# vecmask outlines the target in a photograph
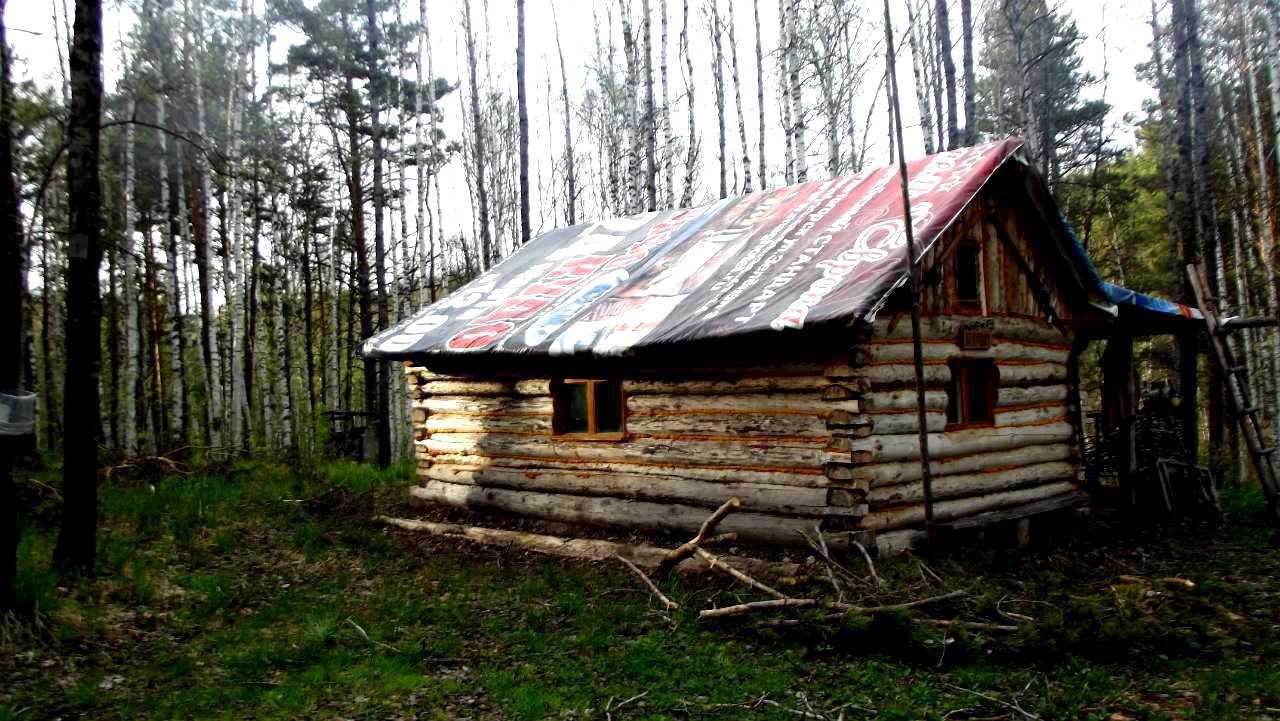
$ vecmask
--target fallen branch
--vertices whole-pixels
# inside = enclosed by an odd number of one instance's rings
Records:
[[[861,553],[867,565],[871,577],[877,587],[883,587],[884,583],[883,578],[879,577],[871,557],[864,545],[853,539],[852,542]]]
[[[944,594],[908,602],[867,607],[811,598],[781,598],[770,600],[752,602],[700,611],[699,619],[710,619],[743,615],[761,611],[771,611],[789,608],[802,608],[823,607],[836,612],[839,616],[873,614],[905,610],[955,599],[966,595],[966,591],[958,590]]]
[[[776,599],[786,599],[790,597],[740,571],[714,555],[699,547],[695,547],[693,551],[698,557],[706,561],[712,568],[720,570],[747,585],[772,596]]]
[[[922,622],[931,625],[947,628],[959,628],[969,630],[978,630],[1008,632],[1015,632],[1021,629],[1019,626],[969,621],[953,619],[949,620],[941,619],[922,619]]]
[[[673,550],[668,555],[659,565],[654,574],[662,578],[678,563],[693,554],[715,529],[722,520],[741,505],[741,501],[736,497],[731,497],[711,514],[703,523],[697,533],[692,539]]]
[[[624,557],[615,553],[613,557],[624,565],[635,574],[664,605],[669,610],[679,609],[679,605],[664,594],[652,581],[647,574],[631,561]]]
[[[560,557],[597,562],[610,561],[615,554],[624,556],[651,574],[670,553],[670,549],[646,545],[636,545],[596,539],[573,538],[486,527],[382,516],[375,516],[372,520],[401,529],[454,539],[460,538],[479,544],[510,548]],[[739,556],[723,556],[725,561],[758,577],[791,579],[799,573],[801,567],[797,563],[767,561],[762,559]],[[695,559],[686,559],[677,564],[675,570],[682,575],[700,575],[710,571],[705,564]],[[735,538],[731,533],[704,540],[705,545],[717,540],[726,541]]]
[[[971,694],[1015,712],[1032,721],[1038,721],[1039,716],[1024,709],[1018,705],[1008,703],[984,693],[943,681],[942,684],[951,688]]]

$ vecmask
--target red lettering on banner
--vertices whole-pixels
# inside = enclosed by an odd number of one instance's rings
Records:
[[[550,301],[545,298],[520,295],[513,297],[494,310],[473,322],[481,325],[496,321],[509,320],[520,320],[531,316],[546,306]]]
[[[573,288],[581,279],[593,273],[609,260],[609,256],[589,255],[568,259],[500,304],[497,308],[471,322],[467,327],[453,335],[445,344],[449,350],[469,351],[482,350],[497,343],[515,329],[515,322],[531,317]]]
[[[488,324],[471,326],[457,333],[446,342],[446,347],[450,350],[460,351],[479,350],[493,344],[511,332],[515,327],[513,323],[506,321],[497,321]]]

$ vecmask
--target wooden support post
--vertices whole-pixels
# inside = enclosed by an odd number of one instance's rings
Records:
[[[889,0],[884,1],[888,86],[896,140],[899,149],[898,158],[906,246],[907,288],[910,298],[911,321],[917,407],[919,443],[924,509],[924,521],[927,545],[932,548],[934,540],[932,481],[928,440],[926,390],[921,333],[919,286],[919,269],[916,255],[909,189],[909,179],[903,146],[903,132],[895,65],[894,44]]]

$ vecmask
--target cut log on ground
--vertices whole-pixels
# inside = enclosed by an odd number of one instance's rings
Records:
[[[627,544],[604,540],[565,537],[467,525],[442,523],[411,519],[377,516],[374,520],[402,529],[444,537],[465,539],[478,544],[514,548],[559,557],[590,561],[608,561],[616,555],[627,558],[644,570],[652,572],[670,552],[670,549],[652,546]],[[739,556],[725,556],[727,560],[759,577],[793,579],[801,570],[799,564],[770,562],[759,559]],[[687,559],[675,566],[674,571],[682,575],[705,575],[711,572],[705,563],[694,559]]]

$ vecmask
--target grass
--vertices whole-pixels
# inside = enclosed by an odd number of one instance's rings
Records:
[[[795,710],[843,708],[848,719],[908,719],[1019,718],[1014,704],[1044,719],[1280,718],[1280,554],[1258,515],[1257,494],[1229,494],[1230,521],[1222,531],[1153,527],[1128,530],[1101,518],[1027,553],[970,549],[962,556],[930,560],[932,570],[972,591],[971,612],[1013,608],[1036,619],[1026,630],[1002,638],[942,633],[894,615],[782,632],[741,625],[708,626],[696,620],[696,609],[741,598],[740,590],[717,582],[672,580],[663,586],[683,608],[665,616],[626,571],[417,538],[369,524],[371,513],[401,513],[408,468],[379,472],[363,466],[238,463],[206,474],[147,483],[116,481],[103,487],[98,577],[62,587],[47,565],[55,532],[48,499],[27,510],[20,556],[20,594],[37,616],[4,621],[0,638],[0,720],[49,718],[142,719],[195,718],[545,719],[798,718]],[[880,572],[897,588],[920,581],[915,559],[882,560]],[[1123,583],[1121,576],[1188,578],[1196,589],[1172,590],[1155,583]]]

